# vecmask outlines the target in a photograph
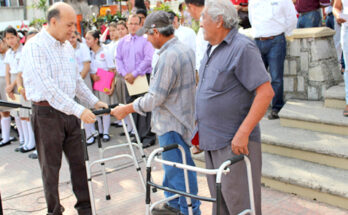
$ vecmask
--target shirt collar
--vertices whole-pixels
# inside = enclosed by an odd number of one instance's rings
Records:
[[[218,46],[220,46],[220,44],[224,43],[224,42],[228,44],[231,44],[233,40],[233,39],[237,33],[238,32],[236,28],[232,28],[228,34]],[[207,53],[209,53],[212,46],[211,44],[208,44]]]
[[[158,53],[158,55],[162,54],[165,50],[173,44],[177,42],[179,40],[175,37],[171,39],[166,42],[160,49]]]
[[[48,44],[48,45],[53,46],[60,46],[65,44],[66,43],[62,43],[54,38],[53,36],[48,33],[46,29],[41,30],[43,31],[43,33],[47,40]]]

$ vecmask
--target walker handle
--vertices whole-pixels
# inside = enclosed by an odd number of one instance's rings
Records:
[[[163,148],[163,152],[178,148],[178,144],[170,144],[172,145],[164,146]]]
[[[241,155],[235,156],[230,159],[226,160],[229,161],[232,163],[229,165],[232,165],[240,161],[244,160],[244,156],[242,153]]]
[[[106,109],[95,110],[91,112],[94,112],[92,113],[96,115],[109,114],[111,111],[111,109],[119,105],[120,104],[113,104],[108,106],[110,107]]]

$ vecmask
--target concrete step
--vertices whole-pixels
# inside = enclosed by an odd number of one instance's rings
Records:
[[[323,102],[316,101],[292,100],[288,100],[282,109],[279,113],[281,126],[299,128],[309,130],[342,135],[348,135],[348,118],[344,117],[342,113],[342,110],[329,108],[324,107]]]
[[[272,188],[285,192],[294,193],[301,196],[343,208],[348,209],[348,171],[340,169],[325,166],[301,160],[265,153],[263,153],[262,183]]]
[[[344,109],[346,105],[345,96],[345,88],[344,83],[339,84],[328,89],[327,90],[325,94],[325,107],[332,108]]]
[[[348,170],[348,136],[339,135],[316,132],[302,129],[282,127],[280,124],[279,120],[269,120],[264,118],[261,122],[262,151],[269,153],[298,159],[329,166]]]

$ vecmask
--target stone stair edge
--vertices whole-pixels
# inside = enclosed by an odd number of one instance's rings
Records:
[[[263,153],[263,159],[262,176],[265,177],[281,181],[282,182],[291,184],[311,189],[346,198],[348,198],[348,184],[344,187],[340,187],[340,190],[336,187],[331,187],[325,183],[321,183],[316,181],[312,178],[305,176],[301,178],[296,178],[294,175],[296,174],[289,174],[285,177],[279,174],[277,175],[274,170],[271,174],[269,171],[266,171],[267,163],[265,159],[269,159],[271,158],[276,159],[278,164],[284,162],[284,160],[289,161],[295,161],[301,165],[296,165],[297,171],[308,171],[308,169],[304,170],[305,166],[311,165],[313,167],[309,170],[312,172],[319,171],[318,169],[323,168],[326,170],[330,170],[331,173],[336,172],[336,173],[340,172],[340,173],[344,172],[348,177],[348,171],[346,170],[337,169],[332,167],[327,167],[319,164],[315,164],[310,162],[281,156],[267,153]],[[335,179],[335,174],[329,174],[328,172],[327,177],[330,177],[331,182],[339,183],[336,177]],[[289,172],[294,167],[284,164],[283,168],[286,167]]]

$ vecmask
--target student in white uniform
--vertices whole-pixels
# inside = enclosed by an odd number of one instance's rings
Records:
[[[126,24],[123,20],[118,22],[114,22],[110,23],[109,27],[110,37],[112,41],[108,46],[107,45],[109,51],[113,58],[115,65],[116,65],[115,61],[116,59],[117,51],[117,47],[120,39],[124,37],[124,36],[128,34],[128,29]],[[124,77],[117,73],[117,67],[116,69],[115,87],[117,102],[120,103],[125,104],[125,84],[123,78]],[[122,127],[121,121],[118,120],[112,123],[110,124],[117,127]]]
[[[90,72],[90,68],[91,60],[90,51],[89,47],[85,44],[78,41],[78,38],[79,34],[76,30],[75,32],[72,36],[69,41],[73,47],[75,51],[75,58],[78,66],[78,70],[85,82],[88,87],[88,88],[92,90],[92,84]],[[86,132],[86,136],[89,137],[95,132],[95,128],[94,123],[88,124],[84,123],[84,127]],[[86,141],[88,145],[90,145],[94,143],[96,138],[92,137]],[[82,103],[83,107],[94,108],[92,107],[91,107],[87,104]]]
[[[99,40],[100,36],[100,32],[96,30],[87,32],[86,37],[86,42],[88,46],[91,50],[91,73],[93,82],[99,81],[100,77],[96,74],[98,69],[102,69],[111,72],[116,73],[115,66],[112,55],[111,55],[106,47],[101,46]],[[109,133],[110,123],[110,114],[97,117],[99,130],[99,134],[103,134],[103,141],[107,143],[110,139]],[[107,103],[109,105],[115,103],[115,98],[114,94],[115,88],[115,84],[111,84],[111,88],[104,92],[94,91],[95,95],[103,102]],[[111,82],[114,83],[114,80]]]
[[[19,95],[16,84],[16,79],[18,71],[19,64],[21,59],[21,54],[23,46],[21,45],[19,36],[16,30],[12,27],[7,27],[4,32],[5,40],[10,49],[6,52],[6,56],[4,61],[6,65],[6,92],[9,98],[13,100],[15,99],[15,94]],[[23,121],[23,123],[20,119],[19,111],[14,110],[10,113],[15,119],[16,126],[18,131],[20,145],[24,145],[26,141],[29,141],[29,135],[27,127],[27,122]]]
[[[6,85],[6,78],[5,80],[6,72],[6,66],[4,62],[5,56],[8,49],[8,47],[1,34],[0,37],[0,100],[5,101],[7,101],[6,90],[5,91]],[[11,121],[10,112],[0,112],[1,124],[0,122],[1,128],[1,134],[2,134],[0,138],[0,147],[10,144],[14,139],[13,137],[10,137]]]
[[[25,153],[34,150],[36,145],[35,138],[32,126],[31,125],[30,119],[31,115],[31,110],[25,109],[21,109],[20,108],[19,113],[21,120],[25,138],[25,144],[15,149],[15,151]],[[20,95],[20,103],[24,106],[30,107],[32,106],[31,101],[28,101],[26,97],[25,91],[25,87],[23,83],[22,72],[24,68],[25,58],[22,58],[19,65],[18,70],[16,81],[17,88]],[[38,31],[37,30],[33,30],[28,33],[26,42],[38,33]],[[28,134],[25,133],[27,132]]]

